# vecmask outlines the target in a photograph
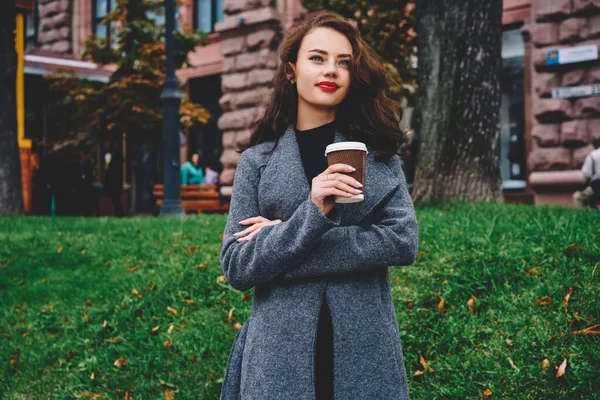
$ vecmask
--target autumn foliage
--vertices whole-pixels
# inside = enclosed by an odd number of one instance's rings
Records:
[[[111,27],[111,34],[108,39],[90,36],[86,42],[82,58],[103,65],[108,65],[116,69],[107,83],[99,84],[64,73],[56,74],[48,77],[51,89],[62,96],[62,102],[73,105],[75,111],[73,119],[88,124],[92,131],[100,136],[118,136],[125,133],[137,139],[156,139],[161,137],[162,127],[162,102],[160,97],[166,72],[166,62],[164,35],[164,26],[156,23],[156,19],[162,15],[162,2],[147,0],[118,0],[116,8],[105,17],[105,23]],[[176,68],[180,68],[188,63],[187,56],[196,46],[205,44],[206,37],[205,33],[189,31],[184,27],[175,33],[175,58]],[[180,110],[180,121],[182,129],[206,123],[210,117],[208,110],[183,98]]]

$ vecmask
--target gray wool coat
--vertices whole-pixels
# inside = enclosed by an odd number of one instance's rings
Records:
[[[392,300],[388,266],[410,265],[415,261],[418,244],[418,226],[398,155],[387,162],[376,161],[371,153],[367,155],[366,179],[364,188],[365,200],[359,203],[336,204],[329,216],[323,216],[310,200],[310,187],[304,171],[294,130],[290,124],[273,154],[261,154],[273,146],[273,142],[263,143],[243,151],[237,168],[228,218],[223,237],[221,260],[224,275],[232,287],[241,290],[254,289],[251,315],[236,335],[227,365],[221,395],[222,400],[251,400],[314,399],[314,364],[317,327],[321,303],[325,294],[330,310],[334,336],[334,384],[335,400],[360,399],[408,399],[408,388],[396,316]],[[238,243],[234,234],[246,228],[238,222],[256,216],[283,220],[280,224],[263,227],[251,240]],[[348,140],[339,130],[335,135],[335,142]]]

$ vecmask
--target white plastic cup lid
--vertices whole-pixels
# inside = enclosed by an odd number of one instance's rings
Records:
[[[331,152],[345,150],[359,150],[367,152],[367,147],[364,143],[360,142],[347,141],[345,142],[340,142],[331,144],[326,147],[325,155]]]

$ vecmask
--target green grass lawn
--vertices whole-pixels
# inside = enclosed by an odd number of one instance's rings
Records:
[[[245,323],[251,309],[251,291],[240,293],[223,282],[219,258],[225,215],[205,215],[180,219],[105,219],[59,218],[53,226],[48,218],[0,218],[0,393],[7,399],[55,399],[89,398],[101,393],[102,398],[123,399],[128,392],[134,399],[160,399],[169,388],[177,399],[217,399],[237,323]],[[600,323],[600,213],[584,210],[523,206],[468,204],[417,209],[420,228],[420,254],[416,265],[392,269],[393,292],[413,399],[477,398],[534,399],[589,399],[600,396],[600,335],[570,335]],[[557,379],[557,368],[566,359],[565,375]],[[472,313],[467,301],[474,295]],[[573,288],[566,307],[564,297]],[[420,356],[429,364],[429,371],[420,361]],[[114,365],[118,359],[125,359],[125,365]],[[546,371],[542,366],[545,358],[550,363]]]

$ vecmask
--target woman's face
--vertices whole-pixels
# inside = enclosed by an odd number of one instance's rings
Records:
[[[350,85],[350,65],[352,54],[352,45],[345,35],[331,28],[319,27],[310,32],[303,39],[298,54],[296,64],[289,63],[295,74],[287,77],[296,82],[299,107],[322,108],[334,108],[340,104],[347,95]]]

